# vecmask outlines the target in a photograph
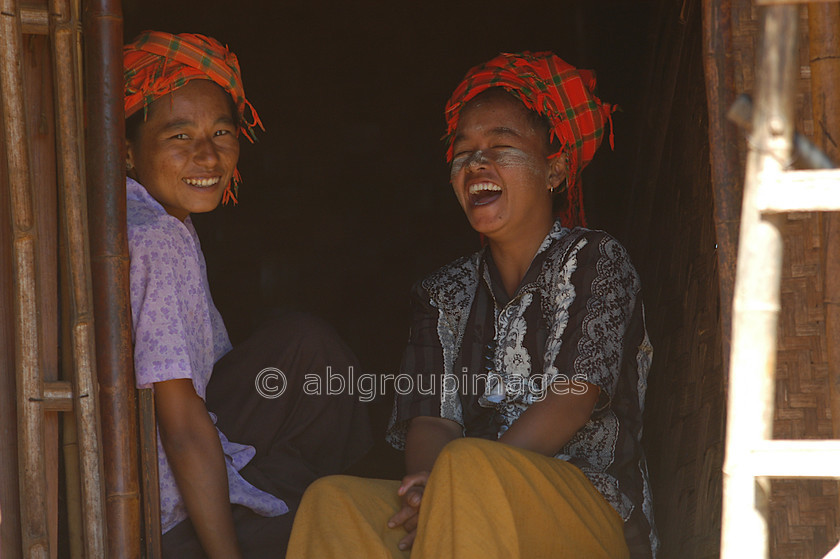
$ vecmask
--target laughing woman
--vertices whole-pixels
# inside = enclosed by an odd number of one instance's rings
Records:
[[[204,258],[189,214],[210,211],[236,194],[240,132],[251,139],[259,117],[245,97],[236,56],[214,39],[200,35],[146,31],[124,49],[128,236],[136,386],[153,388],[158,426],[158,451],[164,557],[183,559],[203,557],[284,557],[293,516],[305,487],[319,476],[343,471],[368,449],[371,439],[365,410],[350,396],[306,396],[302,388],[304,374],[325,374],[328,366],[340,372],[356,365],[354,356],[329,327],[304,315],[281,315],[267,322],[248,340],[233,350],[209,289]],[[271,386],[285,389],[279,398],[262,398],[254,385],[259,373],[268,368],[276,374]]]
[[[486,241],[486,247],[433,273],[418,284],[413,292],[414,316],[401,372],[414,378],[414,392],[398,396],[388,436],[391,443],[405,449],[406,475],[401,482],[360,480],[340,475],[316,481],[304,497],[290,545],[290,557],[441,558],[610,558],[655,556],[658,546],[641,437],[646,380],[652,353],[645,329],[639,278],[622,245],[605,233],[572,226],[583,224],[579,174],[598,148],[613,108],[595,97],[593,73],[576,69],[551,53],[503,54],[469,72],[446,106],[452,189],[470,224]],[[562,219],[554,219],[554,194],[564,193]]]

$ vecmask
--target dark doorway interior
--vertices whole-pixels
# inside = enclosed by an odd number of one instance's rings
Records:
[[[532,0],[471,2],[443,1],[264,2],[125,0],[125,39],[146,28],[206,33],[226,42],[240,57],[247,94],[259,112],[267,129],[256,146],[243,145],[240,169],[244,178],[239,207],[225,207],[195,219],[207,258],[213,295],[235,343],[245,337],[267,308],[307,310],[330,321],[358,354],[365,372],[397,373],[409,319],[408,293],[412,283],[442,265],[479,247],[478,238],[469,228],[450,189],[441,141],[444,103],[467,69],[503,51],[553,50],[574,65],[598,70],[600,97],[623,108],[614,115],[615,152],[604,146],[582,176],[589,226],[609,231],[627,246],[642,277],[648,328],[655,351],[647,398],[645,440],[664,557],[709,558],[718,556],[725,389],[721,350],[716,243],[709,158],[701,3],[697,0],[608,0],[588,2]],[[368,475],[400,476],[402,459],[380,439],[380,445],[367,467]],[[391,408],[391,394],[380,396],[371,408],[381,434]]]
[[[129,0],[124,3],[126,41],[143,29],[206,33],[228,44],[239,56],[247,94],[267,127],[255,146],[244,143],[239,167],[244,179],[239,205],[194,218],[202,240],[214,297],[235,343],[245,337],[267,308],[286,308],[313,312],[332,323],[357,353],[366,372],[396,373],[408,328],[408,292],[413,281],[479,246],[477,236],[469,229],[449,187],[442,143],[444,102],[468,68],[504,51],[552,50],[576,66],[598,70],[600,97],[623,108],[615,117],[615,152],[604,147],[583,176],[590,227],[606,229],[622,239],[630,194],[628,184],[643,114],[641,104],[654,37],[657,2],[498,1],[477,3],[450,1],[261,2]],[[390,395],[378,398],[371,408],[381,429],[390,410]],[[384,470],[399,475],[399,465],[389,464]],[[383,448],[384,463],[395,460]]]

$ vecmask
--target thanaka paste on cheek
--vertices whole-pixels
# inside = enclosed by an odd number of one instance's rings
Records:
[[[487,164],[490,160],[485,155],[485,150],[477,150],[477,151],[454,158],[452,164],[450,178],[452,179],[465,168],[474,164],[476,165]]]
[[[528,153],[517,148],[511,147],[505,147],[501,148],[494,148],[486,150],[479,150],[470,154],[454,158],[451,167],[450,180],[454,180],[455,176],[464,169],[474,164],[478,165],[492,162],[496,165],[503,168],[523,168],[537,176],[541,176],[542,170],[539,160]]]
[[[539,160],[528,153],[517,148],[509,147],[507,148],[498,148],[498,154],[495,159],[496,164],[505,168],[523,168],[529,171],[533,174],[539,176],[542,172]]]

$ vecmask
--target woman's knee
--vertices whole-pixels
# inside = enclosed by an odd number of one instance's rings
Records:
[[[392,485],[395,493],[398,483],[392,480],[385,480],[357,477],[359,476],[336,474],[318,478],[309,485],[306,491],[307,494],[311,493],[315,495],[326,495],[332,497],[339,495],[344,495],[367,494],[378,489],[378,487],[384,485],[388,486]]]
[[[487,483],[487,475],[492,475],[494,469],[485,467],[492,461],[491,457],[501,443],[475,438],[467,437],[457,439],[447,444],[441,451],[436,460],[430,475],[429,485],[453,483],[464,486]],[[446,478],[448,482],[442,482],[440,478]]]
[[[371,507],[384,509],[384,514],[393,514],[400,503],[396,493],[400,482],[393,480],[373,479],[347,475],[330,475],[315,480],[306,490],[299,510],[319,511],[323,512],[330,511],[348,514],[352,511],[359,510],[369,511]]]
[[[494,441],[471,437],[463,437],[449,442],[441,451],[436,462],[450,462],[464,464],[472,463],[476,459],[495,452],[501,443]]]
[[[317,501],[323,498],[333,498],[338,495],[341,495],[347,492],[348,481],[352,476],[338,475],[329,475],[317,479],[308,486],[304,494],[303,501]]]

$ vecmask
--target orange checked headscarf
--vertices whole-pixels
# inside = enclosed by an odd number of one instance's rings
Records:
[[[445,114],[447,125],[447,162],[453,161],[452,144],[460,113],[466,103],[485,90],[495,87],[501,87],[518,97],[527,108],[547,118],[550,124],[550,140],[558,139],[561,149],[549,157],[556,157],[566,154],[568,158],[567,191],[568,207],[560,219],[565,226],[585,225],[582,191],[580,187],[579,173],[591,161],[603,138],[605,123],[610,122],[610,147],[614,145],[611,116],[616,107],[602,101],[593,94],[596,83],[594,71],[577,69],[550,52],[523,52],[515,54],[503,53],[485,63],[471,69],[457,88],[446,105]]]
[[[131,43],[124,46],[125,112],[126,119],[141,109],[146,110],[153,101],[178,89],[194,79],[208,79],[214,81],[228,92],[233,100],[239,115],[239,129],[252,143],[255,139],[254,129],[258,126],[264,130],[256,111],[245,97],[238,60],[235,54],[216,40],[203,35],[185,33],[176,35],[157,31],[144,31]],[[235,169],[232,185],[228,185],[223,197],[224,203],[231,199],[235,202],[241,177]]]

